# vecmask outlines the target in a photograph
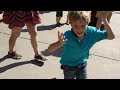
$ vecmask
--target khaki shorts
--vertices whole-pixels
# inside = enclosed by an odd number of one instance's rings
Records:
[[[110,11],[108,16],[107,19],[109,23],[112,15],[112,13],[114,11]],[[97,19],[98,17],[98,12],[96,15]]]

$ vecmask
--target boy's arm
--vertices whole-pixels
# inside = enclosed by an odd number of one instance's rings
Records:
[[[100,14],[102,15],[100,15],[105,27],[105,29],[107,33],[107,39],[111,40],[115,38],[115,37],[114,33],[113,33],[109,23],[108,24],[107,17],[109,13],[109,11],[103,11],[105,12],[101,11]]]
[[[49,46],[48,49],[49,52],[53,52],[54,51],[62,46],[63,45],[58,42],[60,41],[58,41],[54,43]]]
[[[68,39],[65,39],[62,32],[58,31],[58,41],[52,44],[48,47],[48,51],[51,52],[52,52],[61,47],[67,40]]]
[[[111,40],[115,38],[115,37],[114,33],[113,33],[111,28],[107,20],[105,20],[107,19],[103,20],[106,32],[107,32],[107,39]]]

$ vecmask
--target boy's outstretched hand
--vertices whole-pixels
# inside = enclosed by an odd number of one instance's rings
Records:
[[[67,40],[66,38],[65,40],[65,36],[64,38],[63,33],[58,30],[58,41],[60,45],[63,45]]]
[[[58,31],[58,41],[52,44],[48,47],[48,51],[51,52],[55,51],[57,49],[63,45],[63,44],[68,40],[64,38],[66,37],[64,37],[62,32]]]

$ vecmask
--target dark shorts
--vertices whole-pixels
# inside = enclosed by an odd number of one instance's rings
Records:
[[[62,17],[63,15],[63,11],[56,11],[56,17]]]

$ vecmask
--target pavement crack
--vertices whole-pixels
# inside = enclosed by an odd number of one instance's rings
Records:
[[[107,57],[94,54],[89,54],[91,55],[103,58],[110,59],[108,60],[120,61],[120,60],[112,58]]]

